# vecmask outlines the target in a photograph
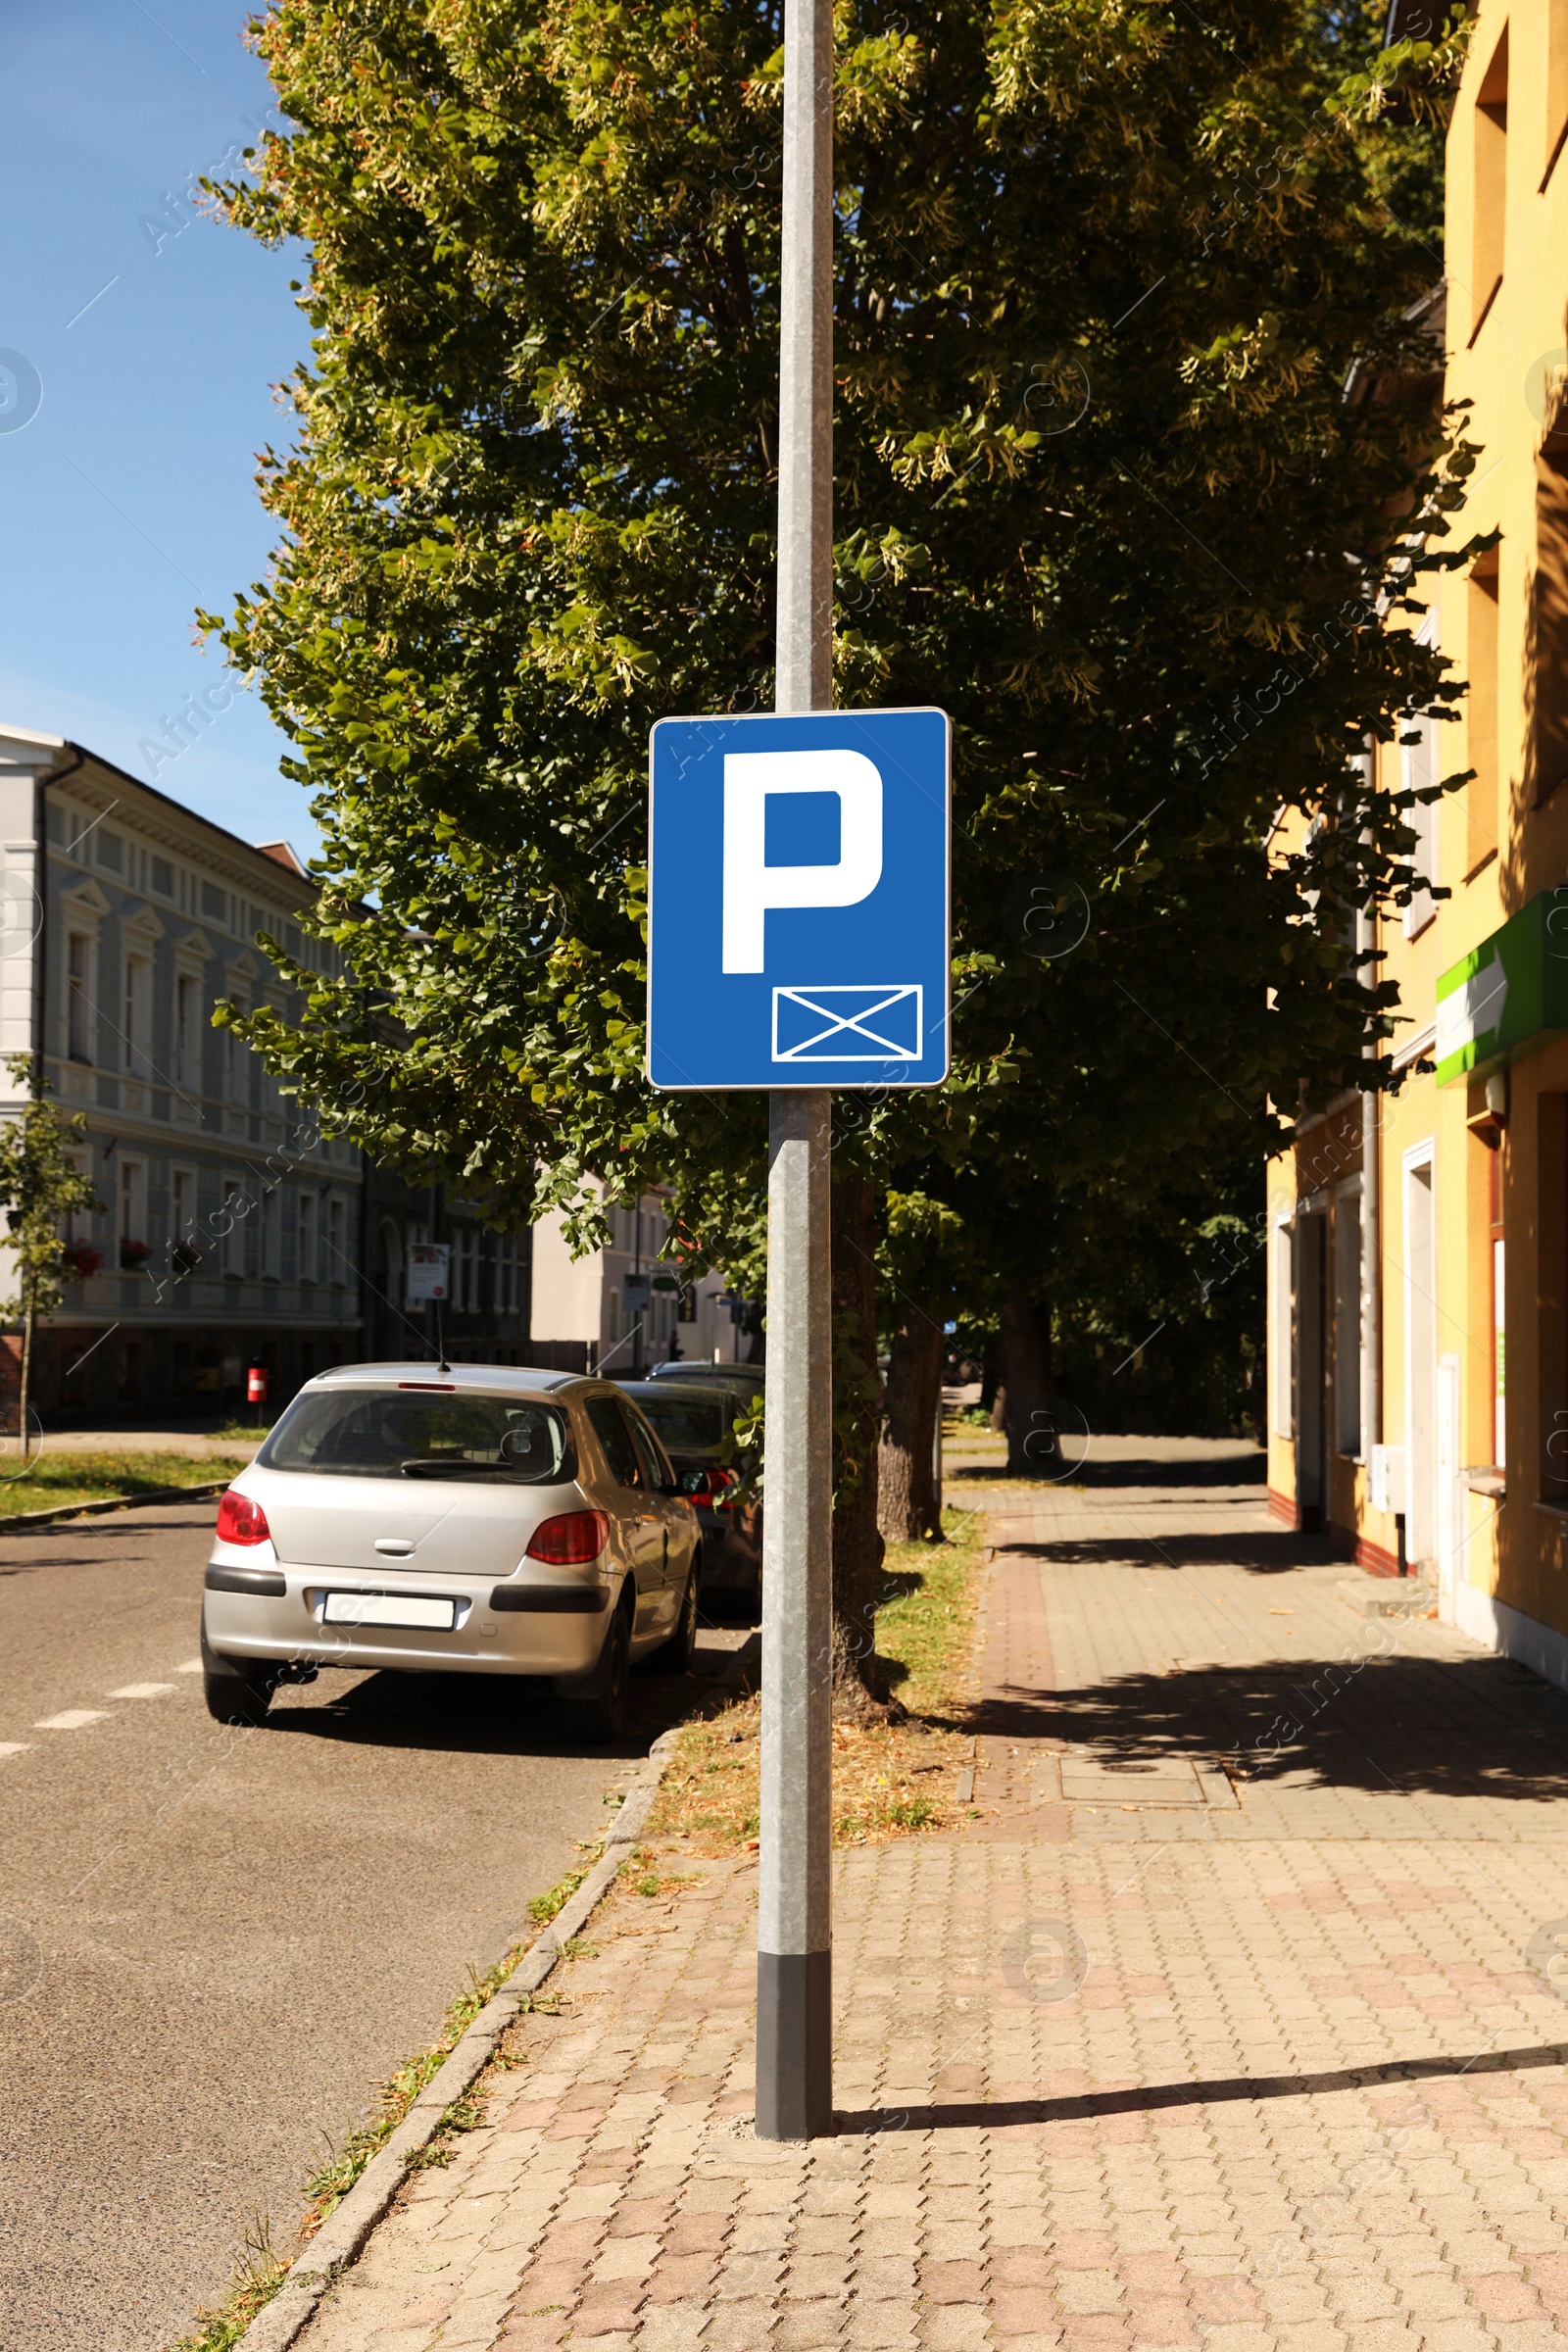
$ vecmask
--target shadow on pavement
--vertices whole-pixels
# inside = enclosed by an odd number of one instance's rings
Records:
[[[1002,1547],[1008,1556],[1060,1565],[1127,1564],[1130,1557],[1148,1551],[1152,1556],[1137,1563],[1150,1572],[1209,1564],[1238,1567],[1263,1576],[1321,1565],[1335,1557],[1327,1542],[1282,1530],[1209,1534],[1152,1532],[1129,1521],[1124,1531],[1104,1538],[1070,1538],[1036,1544],[1007,1541]]]
[[[1357,2090],[1400,2083],[1456,2079],[1460,2076],[1544,2068],[1568,2062],[1568,2043],[1477,2052],[1466,2060],[1453,2055],[1436,2055],[1307,2075],[1225,2079],[1114,2089],[1052,2098],[959,2102],[838,2112],[834,2122],[840,2134],[887,2132],[898,2130],[1000,2129],[1080,2121],[1154,2110]]]
[[[1006,1739],[1063,1740],[1132,1757],[1182,1755],[1238,1759],[1244,1780],[1260,1786],[1289,1777],[1296,1788],[1353,1788],[1384,1795],[1431,1794],[1534,1800],[1568,1797],[1568,1696],[1513,1661],[1489,1654],[1446,1658],[1378,1653],[1374,1645],[1392,1630],[1368,1625],[1366,1653],[1260,1666],[1202,1663],[1122,1676],[1093,1687],[1051,1691],[1014,1689],[984,1701],[973,1720],[981,1734]]]
[[[1032,1477],[1026,1472],[1010,1471],[1002,1462],[956,1463],[947,1475],[949,1484],[965,1486],[1006,1483],[1047,1494],[1056,1487],[1068,1492],[1083,1489],[1262,1486],[1265,1476],[1266,1458],[1262,1450],[1238,1441],[1235,1449],[1166,1458],[1139,1455],[1105,1457],[1093,1454],[1078,1466],[1055,1478]]]

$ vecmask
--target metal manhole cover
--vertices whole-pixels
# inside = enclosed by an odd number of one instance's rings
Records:
[[[1183,1757],[1168,1757],[1153,1761],[1091,1755],[1063,1757],[1061,1767],[1062,1799],[1070,1803],[1202,1808],[1207,1801],[1205,1788],[1193,1762]]]

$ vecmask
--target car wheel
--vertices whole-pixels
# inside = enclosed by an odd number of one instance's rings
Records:
[[[210,1646],[203,1627],[201,1638],[204,1694],[209,1714],[220,1723],[240,1723],[258,1729],[266,1720],[271,1698],[282,1673],[274,1662],[234,1659],[216,1652]]]
[[[654,1654],[650,1662],[656,1672],[683,1674],[689,1671],[695,1654],[698,1625],[701,1566],[700,1557],[694,1559],[685,1585],[676,1625],[671,1634]]]
[[[579,1739],[596,1744],[618,1740],[624,1727],[630,1667],[632,1613],[624,1601],[614,1612],[599,1661],[590,1676],[572,1685],[558,1686],[568,1725]]]

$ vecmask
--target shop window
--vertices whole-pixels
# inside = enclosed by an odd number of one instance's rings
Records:
[[[1505,25],[1482,81],[1475,106],[1473,129],[1472,320],[1470,339],[1473,343],[1493,306],[1502,279],[1505,244],[1508,90],[1508,29]]]
[[[1505,1247],[1502,1195],[1502,1152],[1497,1148],[1490,1153],[1490,1228],[1492,1291],[1493,1434],[1492,1462],[1500,1467],[1506,1464],[1505,1394],[1506,1384],[1505,1300]]]

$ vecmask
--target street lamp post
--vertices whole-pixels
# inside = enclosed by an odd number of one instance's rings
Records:
[[[831,1936],[831,1357],[829,1213],[831,1095],[825,1088],[772,1091],[769,1116],[767,1462],[764,1571],[756,2131],[761,2139],[801,2140],[832,2132]],[[784,67],[776,709],[781,713],[828,710],[831,703],[832,542],[832,134],[833,24],[831,0],[788,0]]]

